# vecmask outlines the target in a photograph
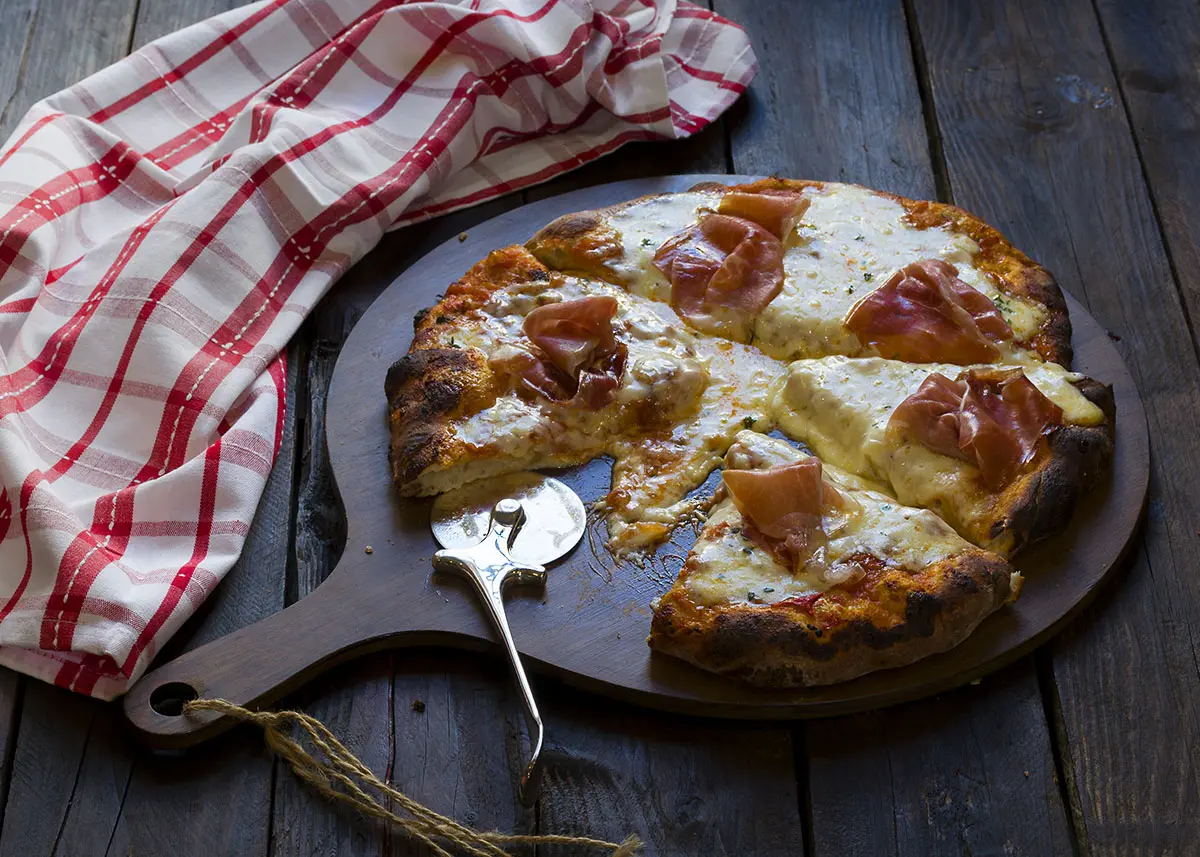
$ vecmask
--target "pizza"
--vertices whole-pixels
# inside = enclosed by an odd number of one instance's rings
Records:
[[[722,490],[673,587],[655,603],[649,645],[711,671],[774,687],[828,684],[847,680],[877,669],[903,665],[957,645],[988,615],[1018,595],[1023,579],[1002,556],[968,543],[933,512],[903,505],[883,490],[776,439],[749,431],[740,434],[726,456]]]
[[[412,346],[387,373],[392,478],[402,496],[431,496],[470,482],[523,470],[572,466],[606,455],[613,460],[611,490],[600,505],[614,556],[644,556],[686,523],[701,529],[673,587],[653,603],[651,649],[761,686],[825,685],[950,649],[1020,591],[1020,576],[1009,563],[1025,547],[1064,528],[1080,495],[1107,474],[1112,457],[1114,413],[1110,388],[1071,371],[1070,319],[1054,278],[979,219],[947,204],[916,201],[852,185],[773,178],[736,186],[710,184],[560,217],[520,246],[498,248],[471,268],[415,320]],[[717,468],[722,476],[716,492],[697,491]]]

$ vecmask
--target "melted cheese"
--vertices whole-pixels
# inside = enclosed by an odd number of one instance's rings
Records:
[[[1010,547],[1008,535],[993,545],[989,540],[990,523],[997,514],[991,493],[981,489],[977,469],[972,464],[936,453],[917,443],[899,443],[885,431],[893,409],[917,389],[930,372],[937,371],[953,379],[964,367],[935,364],[909,364],[876,358],[850,359],[835,356],[818,360],[803,360],[792,363],[788,379],[776,401],[775,418],[785,431],[809,445],[824,461],[887,484],[902,502],[931,509],[964,534],[1003,553]],[[1082,377],[1064,370],[1056,363],[1021,367],[1039,390],[1063,409],[1065,423],[1096,426],[1105,420],[1103,413],[1070,383]]]
[[[878,358],[849,358],[833,356],[820,359],[797,361],[790,366],[788,378],[775,405],[775,418],[781,427],[813,448],[824,460],[870,478],[887,481],[891,466],[884,432],[893,410],[919,387],[927,376],[935,371],[954,379],[965,367],[942,364],[912,364]],[[1039,390],[1063,410],[1064,422],[1077,425],[1099,425],[1105,421],[1104,413],[1072,384],[1083,376],[1068,372],[1056,364],[1039,363],[1020,367]]]
[[[1027,340],[1038,331],[1046,318],[1041,305],[1000,291],[995,279],[973,265],[979,248],[969,236],[944,227],[920,229],[908,223],[904,208],[897,201],[857,186],[829,183],[821,190],[805,189],[811,203],[799,226],[785,245],[783,290],[757,318],[753,341],[768,354],[781,359],[859,353],[862,346],[842,321],[849,309],[865,295],[884,284],[893,271],[913,261],[936,257],[956,265],[961,279],[994,300],[1019,340]],[[610,216],[609,225],[618,232],[623,250],[622,258],[606,263],[613,274],[634,292],[661,301],[669,301],[670,286],[653,264],[654,253],[666,240],[695,222],[703,211],[716,209],[721,194],[714,192],[694,192],[651,198],[626,206]]]
[[[549,283],[534,281],[494,292],[474,323],[443,334],[445,346],[478,348],[491,358],[503,358],[505,351],[529,345],[522,331],[524,316],[537,306],[599,294],[608,294],[618,301],[613,332],[627,348],[626,365],[615,398],[618,407],[651,403],[666,420],[693,413],[709,382],[707,360],[697,339],[668,306],[651,302],[604,283],[564,276]],[[610,408],[594,411],[556,408],[510,394],[450,427],[456,438],[500,455],[509,455],[534,441],[552,444],[548,452],[570,449],[604,449],[604,439],[595,437],[618,421],[620,416]]]
[[[741,533],[742,518],[728,498],[718,503],[693,551],[693,560],[686,584],[691,599],[704,606],[744,603],[767,604],[827,590],[837,584],[808,568],[796,573],[784,566]],[[848,494],[859,510],[836,530],[825,524],[829,536],[825,555],[829,565],[856,554],[867,553],[897,567],[917,571],[971,547],[934,513],[901,505],[888,494],[861,487],[861,480],[826,464],[824,476]],[[746,431],[739,436],[727,459],[727,467],[765,467],[805,458],[805,454],[783,442]]]
[[[638,548],[660,539],[670,527],[695,510],[696,504],[685,497],[716,468],[738,432],[752,426],[763,432],[774,426],[769,413],[784,379],[785,367],[750,347],[718,340],[702,340],[699,351],[709,370],[709,381],[693,417],[674,426],[668,436],[616,441],[609,449],[615,458],[612,481],[614,502],[609,515],[610,546],[619,553]]]
[[[637,293],[664,302],[670,299],[670,285],[653,264],[654,255],[661,246],[674,235],[696,222],[702,210],[715,210],[722,194],[714,192],[692,192],[653,197],[639,201],[613,212],[607,224],[618,233],[623,251],[622,257],[606,263],[613,274]]]

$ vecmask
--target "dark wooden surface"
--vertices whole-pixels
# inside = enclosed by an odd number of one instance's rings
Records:
[[[453,237],[406,269],[369,308],[344,345],[330,382],[325,419],[329,463],[345,509],[349,547],[327,583],[283,612],[193,650],[152,670],[124,699],[125,714],[140,736],[153,745],[175,749],[190,746],[236,721],[213,714],[159,713],[151,702],[163,687],[189,687],[194,694],[262,708],[350,657],[390,647],[438,644],[481,650],[494,642],[492,626],[465,582],[431,574],[429,559],[437,548],[429,529],[429,500],[397,497],[387,461],[386,403],[379,393],[390,366],[412,343],[411,325],[397,323],[434,304],[447,284],[496,247],[522,243],[546,223],[571,212],[596,208],[653,193],[685,190],[700,182],[748,180],[748,175],[694,174],[635,179],[582,188],[527,204]],[[989,617],[958,647],[901,669],[879,671],[845,683],[786,691],[756,689],[711,675],[674,659],[654,655],[644,643],[650,631],[650,603],[667,591],[675,573],[647,574],[643,563],[611,557],[599,530],[551,568],[547,587],[509,596],[507,608],[517,645],[530,667],[561,676],[567,683],[617,699],[684,714],[767,719],[830,717],[927,697],[982,677],[1029,653],[1084,607],[1131,549],[1146,501],[1149,465],[1146,419],[1134,382],[1105,330],[1070,298],[1075,370],[1111,384],[1116,402],[1118,443],[1109,479],[1087,492],[1068,531],[1021,554],[1019,568],[1032,584],[1018,603]],[[611,488],[611,462],[599,459],[557,473],[588,506],[602,500]],[[692,547],[697,533],[683,526],[658,553],[683,558]]]
[[[479,825],[515,830],[570,831],[617,839],[637,831],[654,855],[1200,854],[1200,513],[1200,360],[1194,320],[1200,298],[1199,210],[1194,188],[1200,176],[1200,12],[1193,1],[918,0],[817,3],[714,0],[717,9],[744,23],[754,40],[762,69],[747,98],[693,141],[632,146],[522,198],[633,176],[705,171],[770,172],[864,182],[903,194],[947,198],[982,215],[1047,266],[1110,332],[1137,381],[1146,406],[1153,447],[1149,514],[1140,545],[1112,585],[1059,638],[978,685],[881,712],[807,723],[758,725],[659,715],[586,695],[548,679],[537,682],[550,737],[545,795],[532,811],[518,806],[513,787],[520,765],[520,716],[499,662],[430,648],[375,655],[340,669],[287,701],[326,720],[374,769],[434,808]],[[134,746],[119,725],[119,711],[7,673],[0,675],[0,855],[394,855],[416,853],[408,843],[316,798],[265,752],[255,733],[240,729],[191,754],[158,756]],[[262,617],[311,591],[333,567],[344,546],[344,525],[330,487],[321,416],[330,369],[351,325],[399,269],[439,242],[523,201],[516,197],[391,235],[341,283],[307,323],[291,352],[293,419],[245,558],[169,649],[175,654]],[[71,0],[8,0],[0,5],[0,129],[6,134],[33,101],[120,57],[132,47],[227,6],[229,0],[101,0],[84,8]]]

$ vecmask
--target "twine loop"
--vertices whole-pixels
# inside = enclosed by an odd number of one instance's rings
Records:
[[[253,711],[222,699],[199,699],[185,703],[184,712],[212,711],[261,727],[268,747],[286,761],[295,773],[329,799],[350,805],[364,814],[382,820],[424,843],[439,857],[455,857],[447,845],[473,857],[512,857],[507,847],[521,845],[568,845],[591,849],[607,849],[612,857],[631,857],[640,850],[642,842],[633,834],[620,843],[580,836],[545,834],[520,835],[477,831],[426,807],[378,777],[363,763],[320,721],[299,711]],[[315,749],[316,755],[301,742],[305,740]]]

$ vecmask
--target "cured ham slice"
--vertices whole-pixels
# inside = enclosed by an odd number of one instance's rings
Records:
[[[795,569],[801,566],[825,540],[821,524],[825,490],[834,491],[823,483],[821,462],[815,458],[807,458],[797,462],[776,466],[763,470],[725,470],[723,474],[724,483],[734,503],[747,522],[746,534],[775,552],[785,554]]]
[[[717,208],[719,214],[742,218],[757,223],[782,241],[786,240],[809,207],[810,201],[799,192],[783,190],[766,190],[757,192],[731,191],[723,196]]]
[[[901,403],[889,418],[889,431],[894,426],[907,431],[921,444],[938,453],[974,463],[979,468],[983,482],[993,492],[1009,484],[1035,455],[1039,439],[1055,426],[1062,424],[1063,411],[1045,396],[1019,369],[997,369],[969,369],[953,381],[938,373],[931,374],[916,392]]]
[[[612,296],[595,296],[541,306],[530,312],[524,320],[523,329],[534,349],[514,349],[492,365],[517,379],[518,389],[522,393],[591,409],[598,409],[611,402],[624,368],[625,348],[615,340],[612,325],[618,303]]]
[[[860,300],[845,317],[845,324],[864,345],[874,345],[882,357],[910,362],[943,362],[963,365],[996,361],[1001,354],[995,342],[1012,340],[1013,331],[989,298],[958,278],[956,267],[940,260],[927,259],[902,267],[881,287]]]
[[[617,300],[610,296],[593,296],[580,299],[549,304],[535,308],[524,318],[523,329],[525,334],[558,369],[573,377],[598,354],[611,351],[615,344],[612,322],[617,310]]]
[[[722,333],[741,340],[748,338],[750,323],[783,288],[783,248],[777,237],[754,221],[722,214],[707,214],[695,225],[677,234],[660,247],[654,258],[655,265],[672,284],[671,305],[697,329]]]

